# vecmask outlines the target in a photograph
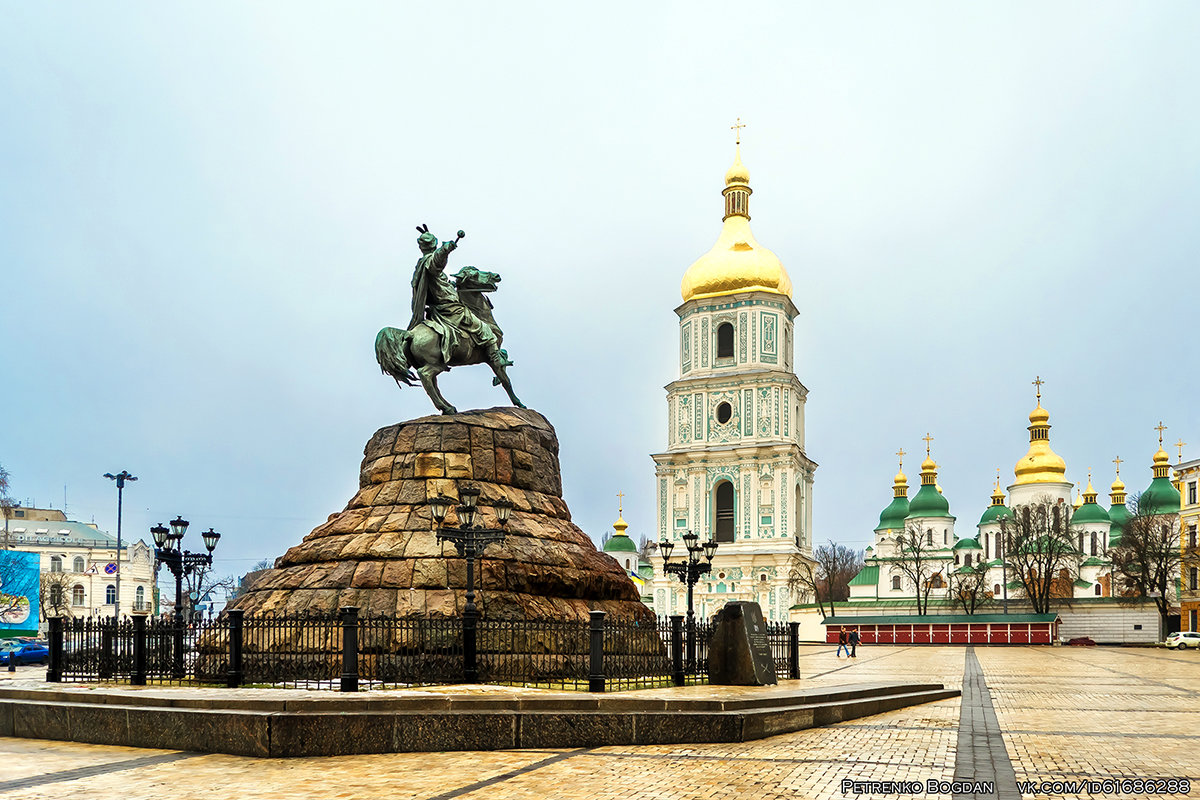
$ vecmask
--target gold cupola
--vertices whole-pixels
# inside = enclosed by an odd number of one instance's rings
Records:
[[[1014,466],[1015,484],[1060,483],[1066,482],[1065,476],[1066,462],[1051,449],[1049,441],[1049,414],[1040,404],[1040,386],[1043,382],[1039,378],[1034,382],[1037,386],[1037,405],[1029,416],[1030,445],[1026,455]]]
[[[681,283],[681,293],[684,301],[748,291],[764,291],[791,296],[792,286],[790,279],[780,260],[774,253],[757,242],[751,230],[748,203],[752,192],[749,182],[749,173],[740,158],[740,134],[736,145],[734,162],[725,175],[723,227],[717,241],[710,250],[693,263],[686,272]]]

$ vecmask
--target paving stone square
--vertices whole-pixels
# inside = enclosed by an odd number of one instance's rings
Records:
[[[690,800],[694,798],[832,798],[899,795],[842,793],[841,781],[997,780],[997,793],[955,797],[1019,797],[1016,783],[1156,777],[1200,778],[1200,655],[1145,648],[877,646],[861,648],[857,659],[838,658],[828,646],[804,646],[801,655],[803,679],[814,685],[877,681],[938,681],[965,689],[961,697],[747,743],[550,750],[399,754],[273,760],[8,738],[0,739],[0,797],[21,800],[39,798],[310,798],[566,798]],[[1027,793],[1025,797],[1161,797],[1165,794]],[[688,695],[726,690],[690,687]]]

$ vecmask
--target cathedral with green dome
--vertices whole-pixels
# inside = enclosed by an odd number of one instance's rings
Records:
[[[971,532],[957,532],[950,506],[937,481],[938,466],[931,456],[930,437],[926,436],[926,459],[921,465],[921,485],[911,498],[900,449],[901,468],[893,480],[893,498],[881,511],[872,544],[866,548],[863,568],[850,582],[850,602],[837,610],[840,621],[843,614],[878,614],[884,607],[897,617],[914,613],[918,589],[902,567],[902,536],[921,535],[921,552],[929,564],[929,613],[956,614],[963,610],[953,596],[956,577],[984,573],[982,599],[991,609],[1005,604],[1017,612],[1022,610],[1021,586],[1003,557],[1001,535],[1005,520],[1027,506],[1045,501],[1069,514],[1069,529],[1075,546],[1069,587],[1058,588],[1066,594],[1053,610],[1061,617],[1061,637],[1088,636],[1097,641],[1137,642],[1158,640],[1158,615],[1152,604],[1137,605],[1113,596],[1113,565],[1109,551],[1118,545],[1131,512],[1126,507],[1126,488],[1120,477],[1121,458],[1114,459],[1117,474],[1110,488],[1108,509],[1101,505],[1089,470],[1085,489],[1072,501],[1071,493],[1076,484],[1066,479],[1067,463],[1050,447],[1050,414],[1042,405],[1039,378],[1036,408],[1029,414],[1029,445],[1026,454],[1016,463],[1007,501],[998,476],[989,503]],[[1170,477],[1170,459],[1162,445],[1162,429],[1159,425],[1159,447],[1151,462],[1152,479],[1139,498],[1142,513],[1178,515],[1181,507],[1181,493]]]

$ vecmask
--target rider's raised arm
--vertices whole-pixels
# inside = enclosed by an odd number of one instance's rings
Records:
[[[430,266],[435,270],[440,271],[444,270],[447,265],[449,253],[456,249],[458,244],[456,240],[449,240],[442,243],[433,253]]]

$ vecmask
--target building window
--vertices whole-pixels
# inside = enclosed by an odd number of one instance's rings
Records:
[[[927,529],[927,544],[931,546],[933,545],[933,533],[932,529]]]
[[[1094,588],[1094,593],[1096,596],[1100,596],[1102,591],[1102,589],[1101,585],[1097,583]]]
[[[141,586],[137,586],[135,594],[135,601],[140,604],[145,602],[145,587]]]
[[[723,424],[728,423],[732,415],[731,405],[727,402],[722,402],[717,406],[716,415],[718,423]]]
[[[716,336],[717,342],[717,358],[734,358],[734,329],[732,324],[726,322],[720,324],[717,328]]]
[[[715,497],[715,537],[717,542],[728,543],[733,542],[735,534],[734,525],[735,516],[734,499],[734,489],[732,483],[728,481],[723,481],[718,484],[714,493]]]
[[[55,608],[60,607],[63,603],[63,586],[55,584],[50,587],[50,605]]]
[[[955,552],[954,559],[955,565],[959,565],[960,561],[959,554]]]
[[[50,559],[50,572],[54,573],[58,573],[62,572],[62,558],[58,556],[52,556]]]
[[[1000,584],[996,583],[993,588],[993,597],[997,597],[1001,595],[1001,588]]]
[[[949,541],[948,534],[948,529],[944,529],[943,534],[943,543],[944,545],[948,545]]]
[[[83,585],[75,585],[72,590],[72,605],[77,606],[83,606],[85,602],[85,595]]]
[[[896,575],[892,577],[892,590],[900,590],[901,586],[901,580],[900,576]]]
[[[1198,576],[1198,567],[1191,567],[1189,570],[1189,577],[1188,581],[1189,585],[1189,590],[1196,591],[1200,586],[1200,576]]]
[[[1187,486],[1187,503],[1194,506],[1197,502],[1197,481],[1190,481]]]
[[[1092,532],[1091,536],[1090,547],[1090,555],[1095,556],[1097,552],[1097,548],[1098,540],[1096,532]]]
[[[105,604],[112,605],[116,603],[116,590],[114,585],[110,584],[106,586],[105,593]]]
[[[84,557],[80,556],[76,556],[73,561],[73,571],[77,573],[83,573],[86,569]]]
[[[1188,547],[1194,550],[1197,546],[1197,526],[1193,524],[1188,527]]]

